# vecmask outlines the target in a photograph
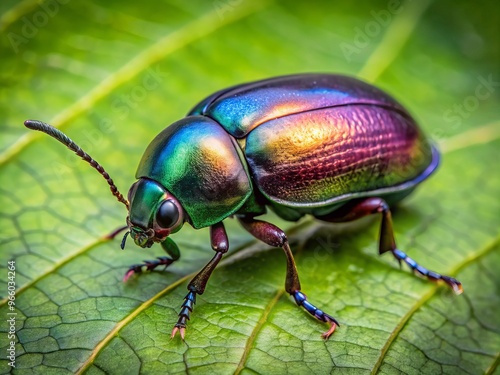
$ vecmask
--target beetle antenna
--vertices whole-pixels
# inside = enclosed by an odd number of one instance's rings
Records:
[[[121,246],[120,246],[123,251],[124,249],[127,237],[128,236],[130,232],[128,231],[127,231],[124,236],[121,243]]]
[[[30,129],[40,131],[56,139],[65,145],[93,167],[95,169],[105,178],[110,188],[112,194],[116,197],[118,201],[124,204],[129,209],[129,203],[120,192],[109,175],[102,166],[83,150],[66,135],[58,129],[46,123],[36,120],[25,120],[24,125]]]

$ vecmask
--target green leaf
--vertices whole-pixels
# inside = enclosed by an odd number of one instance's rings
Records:
[[[6,297],[1,301],[0,372],[25,374],[184,373],[448,373],[499,374],[500,310],[500,176],[498,166],[500,141],[498,16],[495,2],[440,1],[371,2],[233,1],[162,1],[149,8],[133,1],[85,2],[4,0],[0,5],[0,116],[0,296],[8,296],[8,260],[16,261],[16,310],[10,312]],[[164,272],[154,272],[122,283],[121,278],[129,265],[161,255],[159,246],[144,250],[129,243],[124,251],[119,250],[119,240],[107,241],[106,235],[125,223],[126,210],[114,200],[101,177],[62,146],[46,136],[27,131],[21,123],[28,118],[42,119],[64,130],[106,168],[124,194],[134,179],[135,169],[148,142],[168,124],[182,117],[196,102],[216,90],[245,81],[307,71],[337,72],[361,77],[390,92],[411,110],[427,133],[439,143],[444,155],[441,169],[392,214],[399,247],[428,268],[457,277],[464,284],[464,294],[456,297],[447,289],[416,278],[406,269],[400,270],[390,255],[377,256],[378,219],[363,220],[353,225],[323,225],[309,219],[289,224],[269,215],[269,219],[290,233],[304,292],[313,303],[339,320],[341,326],[327,343],[319,335],[328,328],[297,308],[284,291],[285,259],[281,251],[256,242],[230,218],[225,222],[232,248],[211,279],[205,293],[199,297],[184,342],[169,337],[189,280],[212,257],[207,230],[184,229],[173,237],[181,249],[181,259]],[[15,369],[10,367],[6,358],[10,346],[8,318],[16,317]]]

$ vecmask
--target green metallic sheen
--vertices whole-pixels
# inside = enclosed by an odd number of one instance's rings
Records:
[[[179,201],[188,215],[188,220],[193,227],[198,229],[218,223],[239,210],[252,193],[253,188],[242,152],[233,138],[217,123],[208,117],[200,116],[190,116],[171,125],[162,131],[149,145],[140,163],[136,174],[136,178],[145,178],[153,180],[159,183]]]
[[[129,195],[131,200],[130,203],[130,221],[141,228],[148,228],[152,227],[153,220],[157,210],[158,205],[166,198],[166,192],[164,188],[156,182],[148,179],[140,179],[131,187]]]
[[[166,238],[166,239],[161,242],[161,246],[165,252],[166,251],[172,258],[172,259],[176,260],[180,258],[180,251],[176,243],[169,237]]]

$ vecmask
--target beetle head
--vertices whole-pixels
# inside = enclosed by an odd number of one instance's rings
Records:
[[[185,214],[183,208],[176,198],[157,182],[145,178],[141,178],[132,185],[128,193],[128,199],[130,203],[129,215],[127,218],[127,223],[131,237],[137,245],[143,248],[152,246],[154,242],[163,242],[171,234],[180,230],[185,220]],[[122,249],[124,246],[127,233],[122,242]]]
[[[105,169],[66,135],[56,128],[48,124],[35,120],[26,120],[25,127],[45,133],[62,143],[97,170],[107,182],[113,195],[130,210],[127,220],[129,231],[125,234],[120,247],[124,248],[127,235],[130,234],[136,244],[142,248],[151,247],[154,242],[161,242],[162,247],[169,253],[178,251],[177,246],[167,237],[181,228],[187,216],[183,208],[177,199],[160,184],[151,179],[141,178],[131,186],[128,195],[128,202],[122,195]]]

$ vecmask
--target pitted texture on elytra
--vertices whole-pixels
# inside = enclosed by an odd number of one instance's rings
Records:
[[[347,194],[364,192],[368,194],[377,189],[390,188],[421,177],[420,181],[427,176],[422,176],[425,170],[427,175],[433,171],[437,165],[432,166],[431,170],[426,170],[432,162],[432,154],[431,147],[413,121],[395,111],[376,106],[358,105],[346,106],[316,110],[288,116],[266,122],[253,130],[248,136],[245,153],[257,184],[262,193],[272,200],[288,206],[321,206]]]

